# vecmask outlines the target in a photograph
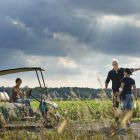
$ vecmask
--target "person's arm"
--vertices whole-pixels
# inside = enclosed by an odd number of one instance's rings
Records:
[[[122,93],[124,89],[125,83],[123,82],[121,82],[121,85],[119,89],[119,90],[118,96],[119,98]]]
[[[17,94],[18,92],[18,95],[22,97],[26,95],[23,93],[23,92],[16,88],[14,88],[14,90]]]
[[[135,83],[133,86],[133,94],[135,98],[136,101],[137,99],[137,91]]]
[[[140,68],[131,68],[131,72],[139,71],[140,69]]]
[[[110,77],[110,73],[109,71],[105,82],[105,88],[107,91],[108,85],[109,83],[111,78]]]
[[[117,99],[119,102],[121,98],[121,94],[123,94],[124,86],[125,86],[124,79],[121,80],[121,85],[119,89],[119,91],[117,95]]]

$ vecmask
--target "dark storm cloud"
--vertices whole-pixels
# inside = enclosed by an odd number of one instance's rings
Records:
[[[97,47],[98,49],[96,50],[103,52],[103,53],[116,54],[123,55],[137,56],[139,55],[140,47],[140,38],[139,40],[140,32],[140,28],[130,25],[126,25],[128,24],[122,26],[124,27],[121,27],[121,25],[116,28],[115,28],[108,32],[102,32],[102,34],[97,38],[96,42],[91,42],[91,45],[93,45],[93,49]]]
[[[1,61],[0,66],[0,70],[7,69],[9,69],[19,67],[33,67],[38,66],[36,67],[41,67],[47,70],[47,74],[48,73],[50,74],[46,76],[49,76],[58,75],[60,74],[67,75],[75,75],[83,73],[81,71],[75,63],[76,66],[74,67],[70,67],[67,61],[67,67],[63,65],[64,64],[60,61],[61,59],[57,57],[41,57],[37,58],[34,56],[27,55],[21,51],[18,51],[14,49],[1,48],[1,52],[0,59]],[[63,59],[65,60],[65,59],[67,60],[67,58]],[[70,62],[71,64],[71,61]]]
[[[134,1],[128,0],[118,0],[114,1],[110,0],[85,0],[87,1],[83,0],[75,0],[72,2],[73,6],[84,9],[90,9],[95,11],[96,12],[108,14],[126,15],[131,14],[138,14],[140,11],[140,4],[139,0],[132,0]]]
[[[123,29],[119,30],[121,25],[118,24],[116,27],[110,29],[110,26],[105,26],[111,31],[103,30],[99,30],[102,25],[98,25],[98,16],[103,15],[119,15],[124,16],[128,15],[138,14],[140,10],[139,11],[140,2],[137,0],[132,1],[128,0],[119,1],[103,0],[94,1],[89,0],[85,1],[86,0],[62,0],[58,1],[54,0],[36,0],[38,1],[28,0],[21,1],[13,0],[6,0],[0,2],[0,47],[14,49],[23,51],[25,53],[37,55],[58,56],[68,56],[72,57],[74,53],[75,47],[77,46],[80,48],[75,48],[79,51],[77,55],[83,55],[83,50],[81,49],[79,43],[83,43],[87,46],[87,50],[92,51],[96,50],[105,53],[123,54],[136,53],[140,50],[140,43],[138,37],[140,33],[139,27],[126,23],[123,25]],[[54,33],[62,33],[70,35],[78,40],[74,43],[68,43],[65,41],[54,39]],[[76,11],[79,11],[83,13],[86,13],[85,17],[76,15]],[[91,20],[90,14],[94,14],[93,15]]]

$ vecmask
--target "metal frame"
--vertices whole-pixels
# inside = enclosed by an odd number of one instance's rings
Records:
[[[39,69],[40,73],[43,83],[44,88],[47,96],[47,93],[48,95],[47,89],[44,78],[42,70],[40,70]],[[41,84],[41,81],[39,75],[38,70],[36,70],[35,70],[38,81],[40,88],[44,89],[43,88]],[[35,97],[31,95],[33,98],[37,100],[37,98],[35,98]],[[42,99],[43,99],[41,94],[41,101],[42,103]],[[38,101],[39,101],[39,100],[38,99]]]
[[[17,73],[24,72],[35,71],[36,73],[37,78],[38,80],[39,86],[42,90],[44,87],[46,95],[48,94],[47,89],[44,78],[43,73],[42,71],[46,71],[45,70],[39,67],[25,67],[23,68],[17,68],[13,69],[1,70],[0,72],[0,76],[5,75]],[[41,97],[41,101],[32,95],[30,96],[32,97],[37,100],[37,101],[42,102],[42,94]],[[41,81],[41,80],[42,79],[43,85],[43,86],[42,88]],[[40,72],[40,75],[39,74],[38,72]],[[40,77],[41,75],[41,78],[41,79],[40,80]]]

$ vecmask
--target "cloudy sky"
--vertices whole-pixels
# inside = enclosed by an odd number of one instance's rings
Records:
[[[118,59],[121,67],[140,67],[140,0],[115,0],[117,1],[109,0],[19,0],[1,0],[0,3],[0,69],[5,69],[9,68],[33,66],[41,67],[47,70],[44,74],[48,86],[50,87],[73,86],[98,88],[100,85],[97,80],[99,76],[103,84],[107,73],[111,68],[111,62],[113,58]],[[0,85],[8,86],[7,85],[13,86],[15,77],[21,77],[23,80],[23,85],[36,86],[37,82],[36,81],[35,73],[30,73],[26,74],[16,74],[8,76],[4,76],[0,77]],[[136,72],[133,76],[136,80],[138,88],[140,86],[140,72]]]

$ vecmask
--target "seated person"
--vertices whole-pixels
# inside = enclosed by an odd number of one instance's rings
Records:
[[[16,82],[16,85],[13,87],[11,97],[11,102],[21,103],[21,99],[20,101],[21,97],[27,96],[26,95],[26,93],[22,92],[21,88],[20,90],[20,85],[22,84],[22,80],[19,78],[17,78],[15,82]]]
[[[30,101],[26,99],[21,98],[27,95],[26,94],[24,91],[23,93],[20,87],[21,83],[22,85],[22,80],[19,78],[17,78],[15,82],[16,82],[16,85],[13,87],[11,97],[10,98],[11,102],[17,103],[21,103],[27,105],[25,106],[30,106]],[[26,92],[31,92],[31,90],[30,88],[29,91]],[[29,111],[32,112],[31,108]]]

